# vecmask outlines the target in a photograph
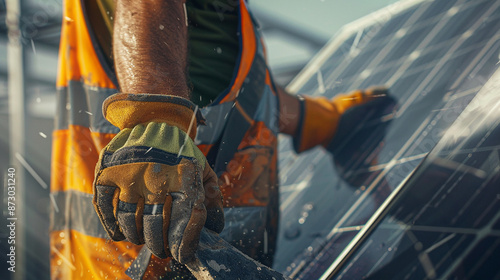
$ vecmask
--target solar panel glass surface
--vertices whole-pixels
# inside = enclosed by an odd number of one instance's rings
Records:
[[[380,222],[373,226],[370,234],[365,237],[334,279],[406,279],[500,279],[500,268],[497,261],[500,256],[500,170],[500,99],[497,92],[500,87],[500,72],[497,71],[481,91],[470,103],[438,143],[386,210]]]
[[[405,1],[389,7],[367,19],[348,26],[336,36],[298,78],[292,87],[300,94],[331,97],[337,94],[374,85],[387,85],[397,102],[396,106],[368,114],[345,140],[340,153],[332,157],[324,149],[316,149],[298,156],[293,153],[289,139],[282,138],[280,143],[281,225],[275,268],[297,279],[318,279],[341,254],[384,202],[414,171],[479,91],[497,68],[500,43],[500,1],[481,0],[467,1],[436,0],[432,1]]]

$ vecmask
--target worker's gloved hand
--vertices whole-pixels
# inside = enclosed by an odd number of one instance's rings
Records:
[[[388,90],[383,87],[374,87],[364,90],[359,90],[346,94],[337,95],[332,99],[328,99],[324,97],[315,97],[303,96],[303,100],[301,100],[301,120],[299,124],[298,132],[297,136],[293,138],[294,149],[298,153],[308,150],[320,144],[335,155],[339,143],[365,118],[367,113],[375,108],[383,109],[387,106],[394,103],[394,99],[388,94]]]
[[[207,162],[205,157],[192,141],[196,134],[197,120],[202,121],[201,115],[195,116],[193,104],[187,100],[176,96],[141,94],[117,94],[108,98],[103,105],[104,116],[121,130],[102,151],[96,169],[94,184],[94,206],[103,225],[112,240],[117,241],[126,239],[135,244],[145,244],[157,257],[166,258],[171,254],[178,262],[185,263],[191,261],[198,246],[200,232],[204,226],[220,234],[224,226],[224,216],[222,206],[222,198],[216,175]]]

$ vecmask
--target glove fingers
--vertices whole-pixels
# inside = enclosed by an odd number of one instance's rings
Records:
[[[151,251],[154,255],[162,259],[166,258],[170,255],[168,251],[168,243],[166,240],[166,228],[168,228],[169,220],[169,216],[165,217],[164,212],[171,208],[171,202],[172,198],[169,196],[167,196],[164,205],[159,204],[155,205],[145,205],[145,208],[143,218],[143,226],[144,240],[146,245]]]
[[[171,256],[171,253],[169,249],[168,235],[171,217],[172,203],[173,198],[171,195],[167,195],[164,206],[162,210],[163,220],[163,242],[165,250],[167,255]]]
[[[374,86],[376,87],[371,87],[365,90],[364,93],[366,96],[371,97],[380,97],[384,96],[389,95],[389,89],[385,87],[381,86]]]
[[[217,176],[210,166],[206,163],[204,172],[204,176],[205,202],[204,202],[207,212],[207,218],[205,223],[205,227],[209,229],[218,233],[222,232],[224,225],[224,220],[223,205],[222,194],[219,188]]]
[[[110,238],[115,241],[120,241],[125,239],[125,237],[121,231],[118,225],[115,215],[115,211],[117,210],[118,204],[119,189],[117,187],[109,186],[95,185],[95,194],[93,202],[99,217],[102,223]]]
[[[221,233],[224,228],[225,221],[224,218],[224,213],[222,208],[211,208],[206,210],[207,212],[207,218],[205,223],[205,227],[217,233]]]
[[[183,264],[190,262],[195,256],[198,245],[200,233],[206,221],[206,211],[201,199],[194,202],[184,194],[180,193],[172,193],[173,201],[172,206],[170,223],[168,235],[168,239],[170,250],[174,258],[179,262]]]
[[[130,203],[119,201],[117,214],[118,222],[123,233],[127,240],[132,243],[138,245],[144,244],[143,229],[143,219],[144,203],[144,199],[140,199],[138,203]]]

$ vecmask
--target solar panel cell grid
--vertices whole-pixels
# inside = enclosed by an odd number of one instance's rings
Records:
[[[462,0],[451,0],[449,1],[428,1],[428,7],[427,5],[425,11],[419,18],[420,21],[424,22],[431,18],[436,17],[442,17],[442,15],[448,12],[451,8],[457,4],[460,4],[466,2]]]
[[[484,19],[484,14],[490,9],[492,5],[495,5],[495,1],[475,1],[468,4],[464,5],[457,9],[456,14],[450,17],[450,19],[443,27],[438,33],[437,35],[430,44],[434,44],[452,39],[456,39],[461,36],[468,35],[467,31],[472,27],[475,23]],[[456,10],[448,10],[453,12],[454,14]],[[476,31],[476,28],[472,29]]]
[[[454,279],[500,279],[500,273],[498,270],[498,260],[500,257],[500,238],[497,236],[491,236],[482,240],[474,250],[469,253],[465,259],[450,276]],[[484,262],[477,262],[479,257],[480,260],[484,258]]]
[[[392,39],[397,31],[403,27],[410,17],[416,11],[417,7],[414,7],[398,14],[392,15],[391,24],[375,23],[379,30],[372,40],[375,43],[380,40],[383,43],[388,41]]]
[[[500,216],[500,160],[498,156],[500,140],[500,123],[498,111],[500,104],[494,86],[492,90],[484,92],[474,99],[459,120],[448,130],[446,135],[409,182],[403,189],[403,193],[394,200],[385,216],[336,276],[336,279],[359,279],[362,275],[374,280],[384,274],[384,279],[401,279],[406,276],[410,279],[448,278],[450,272],[461,273],[459,279],[496,279],[500,269],[492,264],[491,258],[495,258],[500,232],[494,228]],[[391,256],[375,248],[381,244],[385,244],[391,235],[409,236],[408,242],[403,239],[393,243],[392,250],[398,250],[398,254]],[[460,242],[455,244],[451,241],[464,234],[474,238],[459,238]],[[500,75],[495,75],[496,84],[500,84]],[[436,235],[438,238],[428,240],[426,236]],[[436,248],[444,248],[441,252]],[[407,271],[411,267],[416,268]]]

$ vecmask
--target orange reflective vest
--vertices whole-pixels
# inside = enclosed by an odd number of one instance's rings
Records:
[[[53,145],[51,187],[52,204],[50,233],[51,251],[51,278],[56,279],[127,279],[125,271],[132,265],[142,247],[126,242],[112,242],[107,236],[92,206],[92,183],[99,152],[119,131],[102,116],[101,108],[103,100],[118,90],[113,70],[108,69],[89,23],[81,0],[67,0],[64,5],[59,60],[57,107]],[[269,71],[266,65],[263,43],[244,0],[240,0],[239,10],[240,52],[232,82],[214,103],[202,109],[208,125],[198,128],[197,144],[204,153],[218,175],[225,202],[226,227],[221,235],[242,251],[268,265],[272,264],[278,221],[277,159],[278,101]],[[161,260],[152,256],[144,278],[157,279],[169,269],[170,259]]]

